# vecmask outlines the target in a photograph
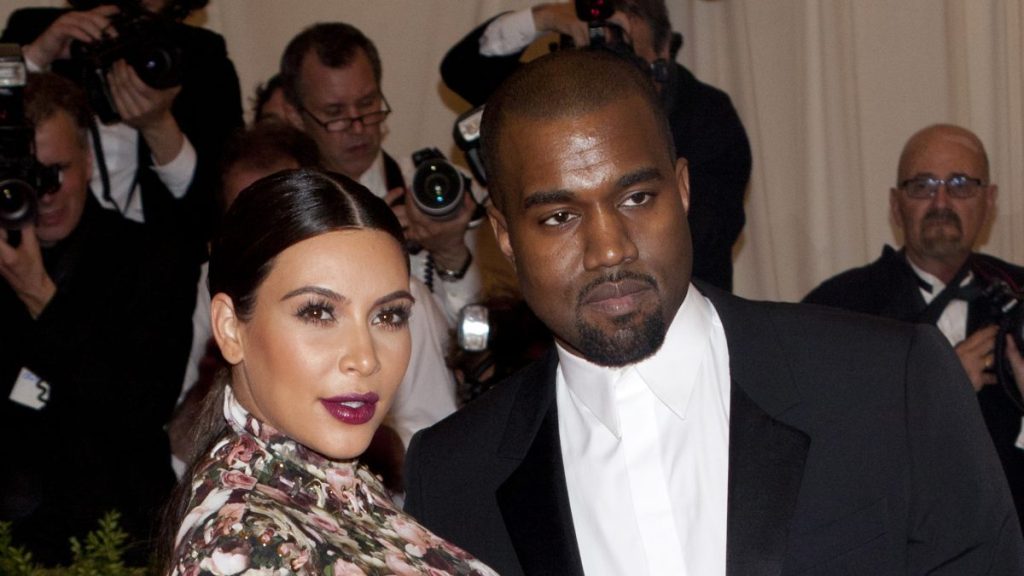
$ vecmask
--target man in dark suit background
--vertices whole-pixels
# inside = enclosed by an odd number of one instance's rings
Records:
[[[610,4],[618,8],[608,22],[623,31],[623,41],[655,78],[671,129],[677,155],[686,159],[690,168],[691,200],[688,218],[693,244],[693,276],[731,292],[733,283],[732,250],[745,224],[744,195],[750,177],[752,160],[748,137],[738,115],[726,93],[697,79],[690,71],[675,61],[683,37],[672,33],[665,0],[621,0]],[[472,31],[449,51],[441,65],[441,74],[447,86],[474,106],[482,105],[505,78],[521,65],[521,58],[534,41],[552,32],[571,38],[576,46],[589,45],[588,24],[577,17],[574,5],[570,3],[542,3],[521,11],[505,13],[489,20]]]
[[[216,211],[214,200],[221,151],[232,133],[243,126],[239,81],[222,37],[211,31],[181,22],[190,12],[203,8],[209,0],[71,0],[72,9],[38,8],[19,9],[10,15],[0,41],[20,44],[31,71],[52,70],[81,83],[81,70],[70,51],[75,41],[93,45],[113,38],[118,12],[133,7],[160,19],[164,36],[158,40],[179,51],[181,85],[156,89],[143,82],[133,68],[120,59],[110,67],[107,78],[120,121],[108,123],[97,121],[90,142],[97,165],[91,184],[92,192],[105,209],[115,210],[128,219],[159,227],[162,232],[183,236],[183,248],[197,259],[205,259],[206,242]]]
[[[1003,284],[1018,295],[1024,287],[1024,268],[976,251],[984,236],[983,232],[995,212],[998,187],[991,181],[987,153],[979,137],[965,128],[944,123],[925,127],[909,138],[900,156],[896,185],[890,191],[891,220],[904,236],[904,247],[898,250],[886,245],[880,257],[870,264],[844,272],[820,284],[803,301],[905,321],[935,324],[949,340],[972,384],[984,418],[1009,481],[1019,515],[1024,514],[1024,444],[1022,411],[1010,397],[1023,382],[1012,374],[1009,366],[997,366],[999,358],[1009,358],[1007,364],[1024,363],[1011,340],[997,341],[998,323],[1002,314],[993,304],[1003,305],[1002,292],[995,299],[984,294]],[[1004,372],[1001,379],[996,376],[1001,367]]]
[[[1024,547],[1006,484],[957,360],[934,328],[891,323],[816,308],[744,301],[690,279],[691,251],[685,215],[689,200],[687,161],[676,159],[668,127],[649,80],[634,66],[602,51],[565,51],[538,60],[517,71],[488,103],[481,131],[494,205],[489,214],[499,245],[516,270],[525,300],[556,336],[557,349],[446,420],[414,437],[407,460],[407,509],[431,529],[473,553],[503,574],[837,574],[1016,574],[1024,570]]]

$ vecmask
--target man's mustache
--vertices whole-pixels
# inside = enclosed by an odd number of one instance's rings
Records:
[[[922,221],[922,225],[935,224],[953,224],[958,230],[962,230],[962,223],[958,214],[950,208],[943,209],[937,208],[928,211],[925,215]]]
[[[624,280],[632,280],[642,282],[648,285],[654,290],[658,291],[658,284],[655,278],[647,274],[625,270],[621,270],[616,272],[599,277],[587,283],[580,291],[577,297],[577,305],[581,305],[590,293],[598,287],[607,283],[620,282]]]

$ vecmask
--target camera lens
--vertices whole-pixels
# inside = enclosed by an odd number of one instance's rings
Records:
[[[130,62],[131,65],[142,81],[152,88],[163,89],[178,85],[181,81],[178,77],[178,63],[172,50],[159,45],[141,46],[136,54],[132,55]]]
[[[442,219],[457,212],[461,204],[464,191],[464,184],[462,175],[449,163],[442,159],[432,159],[425,162],[418,167],[413,178],[413,198],[419,208],[425,213],[435,218]]]
[[[0,182],[0,227],[15,227],[31,219],[34,215],[34,202],[35,196],[32,187],[24,181],[17,179],[7,179]]]

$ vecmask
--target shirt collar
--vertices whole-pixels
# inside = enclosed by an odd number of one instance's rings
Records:
[[[599,366],[573,354],[558,344],[559,368],[566,385],[575,397],[607,428],[617,437],[621,436],[614,400],[614,388],[631,371],[637,373],[654,395],[680,419],[685,419],[690,397],[710,344],[712,309],[705,297],[691,284],[684,300],[667,331],[663,344],[655,354],[637,363],[617,368]]]
[[[358,182],[370,190],[376,196],[383,198],[388,193],[383,158],[383,149],[381,149],[370,166],[359,178]]]
[[[917,266],[909,258],[905,259],[913,271],[918,277],[922,285],[920,287],[921,292],[924,297],[926,302],[930,302],[945,289],[946,285],[942,280]],[[966,286],[973,280],[973,272],[969,271],[964,277],[959,286]],[[928,285],[927,289],[924,284]]]

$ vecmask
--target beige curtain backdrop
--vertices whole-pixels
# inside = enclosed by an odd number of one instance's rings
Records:
[[[747,203],[747,226],[736,252],[736,293],[758,299],[797,300],[826,277],[877,258],[884,243],[899,243],[888,217],[888,197],[901,145],[911,133],[932,122],[953,122],[974,129],[988,146],[994,181],[1000,185],[998,211],[984,250],[1015,262],[1024,262],[1024,203],[1019,184],[1024,178],[1024,49],[1020,0],[668,0],[673,26],[686,37],[680,60],[703,80],[729,92],[749,133],[755,159]],[[442,86],[437,70],[445,51],[471,28],[497,12],[529,6],[530,2],[511,0],[214,0],[194,21],[224,35],[246,97],[276,70],[281,51],[291,36],[316,21],[342,20],[356,25],[377,43],[384,63],[383,89],[394,108],[385,145],[391,153],[404,156],[423,146],[436,146],[452,154],[451,123],[467,105]],[[508,272],[490,246],[485,255],[489,272],[509,283]],[[19,6],[63,4],[57,1],[0,0],[0,18]]]

